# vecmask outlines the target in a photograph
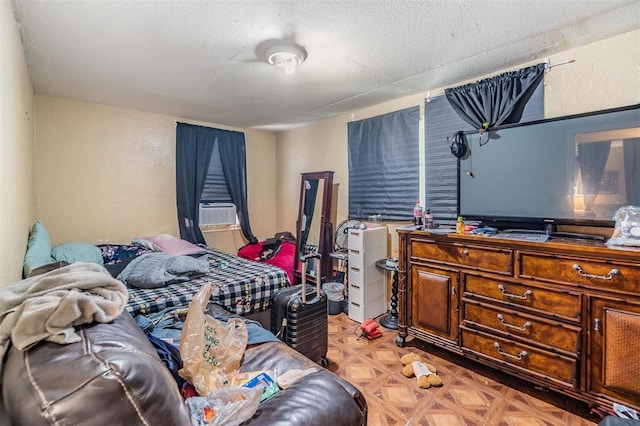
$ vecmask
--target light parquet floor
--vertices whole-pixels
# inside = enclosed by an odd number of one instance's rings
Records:
[[[398,331],[381,328],[384,336],[370,341],[356,336],[359,324],[342,314],[329,316],[329,331],[328,368],[360,389],[366,398],[369,410],[368,422],[372,426],[399,425],[428,425],[445,426],[468,425],[509,426],[591,426],[596,425],[599,419],[589,415],[588,405],[552,392],[547,392],[528,383],[409,337],[403,349],[393,343]],[[429,363],[434,365],[444,385],[438,388],[420,389],[417,385],[416,379],[403,377],[400,356],[410,352],[416,352]]]

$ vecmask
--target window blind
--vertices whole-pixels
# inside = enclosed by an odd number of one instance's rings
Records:
[[[205,181],[201,201],[204,202],[216,203],[223,202],[232,202],[231,198],[225,179],[223,171],[221,158],[218,143],[216,143],[213,150],[211,159]]]
[[[367,119],[348,123],[349,212],[349,219],[366,219],[369,215],[379,214],[382,220],[397,221],[411,219],[412,211],[419,194],[419,108],[418,106]]]

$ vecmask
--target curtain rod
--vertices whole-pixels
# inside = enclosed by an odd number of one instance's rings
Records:
[[[566,61],[554,64],[551,64],[549,59],[547,57],[544,62],[546,66],[547,71],[548,70],[554,67],[567,64],[576,62],[576,60],[575,59],[571,59]]]
[[[546,71],[547,71],[554,67],[567,64],[576,62],[576,60],[574,59],[567,60],[563,62],[560,62],[555,64],[551,64],[549,58],[547,58],[544,60]],[[442,96],[446,93],[443,92],[437,95],[431,95],[431,91],[428,91],[426,97],[426,102],[430,102],[433,99]]]

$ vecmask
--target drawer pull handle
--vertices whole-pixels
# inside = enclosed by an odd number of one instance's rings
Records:
[[[498,288],[502,293],[503,295],[510,298],[524,300],[528,298],[529,296],[533,295],[533,291],[531,290],[526,290],[524,294],[521,296],[513,294],[506,292],[506,290],[504,286],[500,284],[499,286],[498,284]]]
[[[468,256],[470,252],[469,251],[468,249],[464,249],[463,251],[463,255]]]
[[[525,331],[532,326],[531,322],[528,321],[524,323],[521,327],[507,323],[502,314],[497,314],[497,317],[505,327],[516,330],[521,331]]]
[[[520,361],[524,358],[528,356],[528,353],[525,351],[521,351],[517,356],[515,355],[510,354],[503,351],[502,350],[499,343],[495,341],[494,345],[496,348],[499,354],[505,357],[511,358]]]
[[[614,275],[618,275],[619,274],[619,270],[614,268],[610,270],[607,274],[608,275],[601,275],[591,274],[584,271],[581,266],[577,264],[573,264],[572,268],[577,271],[580,276],[587,278],[599,279],[604,280],[612,280]]]

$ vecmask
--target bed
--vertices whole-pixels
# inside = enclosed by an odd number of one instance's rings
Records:
[[[199,257],[204,256],[209,265],[209,272],[204,275],[193,278],[186,282],[171,284],[162,287],[150,289],[134,288],[129,287],[129,301],[126,309],[133,315],[146,315],[160,311],[168,307],[187,306],[203,284],[209,282],[213,284],[211,300],[233,313],[240,315],[246,315],[267,310],[271,296],[278,290],[290,286],[290,282],[286,272],[278,267],[241,258],[237,256],[222,252],[210,247],[203,247],[204,251]]]
[[[154,314],[170,307],[186,307],[204,283],[211,282],[213,289],[211,300],[232,313],[247,316],[258,313],[268,313],[271,296],[277,291],[291,285],[287,272],[278,266],[246,259],[202,245],[196,245],[169,235],[135,238],[130,245],[93,245],[81,242],[72,242],[64,243],[52,248],[47,230],[40,221],[36,221],[30,232],[23,267],[24,278],[75,262],[86,262],[102,264],[115,278],[134,262],[146,256],[152,256],[161,252],[176,258],[197,258],[203,266],[197,275],[181,275],[182,282],[167,281],[156,288],[139,288],[128,285],[129,299],[126,309],[134,316]]]

